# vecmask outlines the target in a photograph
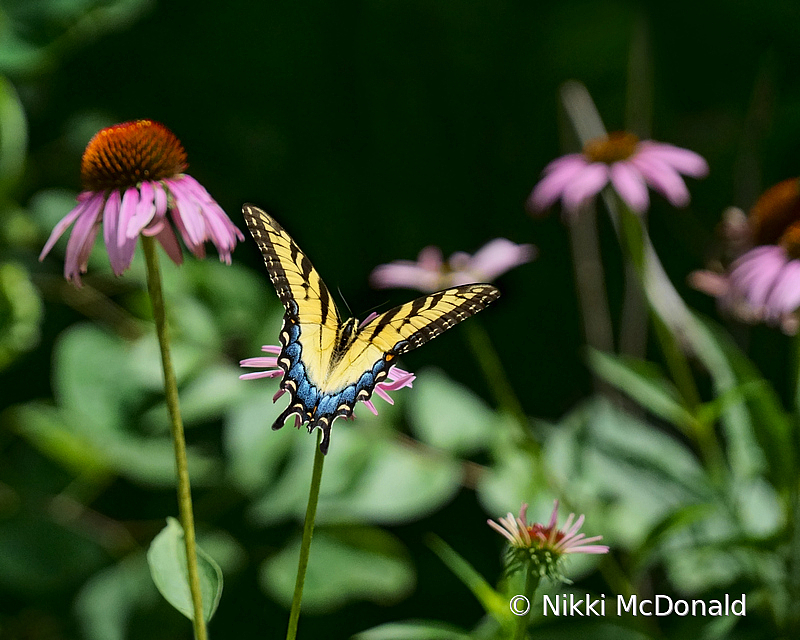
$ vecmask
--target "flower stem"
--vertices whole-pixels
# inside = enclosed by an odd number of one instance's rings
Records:
[[[477,318],[472,318],[469,323],[465,323],[465,335],[469,345],[482,371],[493,396],[498,405],[513,416],[519,424],[523,435],[525,439],[530,439],[531,435],[528,428],[528,420],[522,407],[512,388],[501,361],[487,333]]]
[[[530,606],[530,610],[524,615],[518,616],[513,640],[525,640],[526,633],[531,615],[535,593],[539,585],[541,578],[539,574],[533,572],[529,567],[526,573],[524,594]]]
[[[196,640],[207,640],[207,635],[202,600],[198,569],[192,502],[184,433],[179,404],[176,378],[172,364],[169,347],[169,335],[162,289],[160,271],[155,239],[151,237],[141,236],[146,261],[147,283],[157,330],[164,376],[165,396],[170,419],[178,480],[178,498],[180,519],[184,532],[189,587],[193,605],[193,625]]]
[[[315,451],[311,483],[298,565],[297,575],[286,638],[292,640],[296,639],[305,576],[309,558],[310,548],[314,527],[324,461],[324,455],[320,449],[322,433],[320,432]]]

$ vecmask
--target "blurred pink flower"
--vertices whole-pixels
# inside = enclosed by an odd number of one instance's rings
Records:
[[[216,246],[222,261],[230,264],[232,251],[238,239],[243,240],[244,236],[202,186],[192,177],[183,173],[186,166],[186,154],[179,140],[164,125],[148,120],[140,120],[111,126],[98,132],[88,144],[83,156],[81,171],[84,190],[77,197],[78,205],[56,225],[38,259],[43,260],[66,229],[75,223],[67,245],[64,270],[65,277],[80,287],[80,274],[86,272],[88,260],[97,234],[101,226],[112,269],[119,276],[130,266],[139,234],[156,237],[169,257],[179,265],[182,261],[181,249],[172,227],[177,228],[191,252],[201,258],[205,255],[204,243],[210,240]]]
[[[725,234],[726,239],[733,234],[737,242],[733,260],[724,272],[698,271],[690,275],[690,283],[696,288],[717,298],[723,311],[742,321],[750,323],[763,322],[780,327],[785,333],[794,334],[798,329],[797,311],[800,306],[800,180],[794,178],[778,183],[763,193],[749,213],[746,232],[738,228]],[[726,212],[725,228],[732,225],[730,212]]]
[[[602,554],[609,552],[609,547],[604,545],[589,544],[601,540],[603,536],[597,536],[586,538],[584,534],[578,532],[584,521],[584,515],[579,516],[574,522],[575,514],[571,512],[561,530],[556,527],[559,503],[556,499],[549,523],[545,525],[537,523],[527,524],[526,519],[527,504],[522,504],[518,518],[509,513],[506,518],[499,518],[499,523],[492,520],[487,521],[490,526],[504,536],[513,547],[521,549],[539,550],[548,551],[556,556],[571,553]]]
[[[533,260],[536,254],[535,246],[528,244],[518,245],[504,238],[497,238],[487,243],[472,256],[464,252],[455,252],[445,263],[440,248],[431,245],[421,250],[417,261],[397,260],[390,263],[377,266],[370,275],[370,283],[376,288],[407,288],[430,292],[459,285],[492,281],[510,269]]]
[[[601,191],[609,182],[624,202],[635,212],[643,214],[649,207],[648,185],[663,195],[675,207],[685,207],[689,202],[690,196],[681,174],[697,178],[705,177],[709,170],[707,162],[695,152],[667,144],[648,140],[642,142],[633,134],[626,132],[616,132],[588,141],[581,153],[568,154],[553,161],[544,169],[544,176],[529,195],[528,206],[533,211],[543,211],[561,198],[566,213],[574,213]]]

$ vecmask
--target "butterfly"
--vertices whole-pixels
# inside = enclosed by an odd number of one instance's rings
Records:
[[[351,418],[356,402],[369,400],[377,384],[386,378],[397,357],[422,345],[456,324],[480,311],[499,297],[499,291],[491,284],[472,284],[442,290],[389,310],[361,325],[355,317],[342,321],[329,291],[310,261],[292,238],[273,217],[249,203],[242,208],[246,223],[262,254],[271,280],[286,311],[280,333],[281,350],[276,361],[284,373],[279,388],[290,393],[290,403],[271,427],[280,430],[287,418],[296,414],[298,426],[307,421],[309,433],[320,427],[323,436],[320,446],[322,453],[328,452],[332,423],[338,417]]]

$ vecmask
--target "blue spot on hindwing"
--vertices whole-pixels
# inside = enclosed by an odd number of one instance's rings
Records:
[[[294,341],[284,348],[284,354],[289,357],[293,365],[299,362],[301,356],[302,350],[301,345]]]

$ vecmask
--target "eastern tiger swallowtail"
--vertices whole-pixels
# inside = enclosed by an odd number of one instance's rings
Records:
[[[252,205],[244,205],[243,212],[247,225],[263,255],[270,278],[286,310],[280,335],[281,351],[276,362],[284,372],[279,388],[290,393],[290,403],[271,427],[277,431],[292,414],[298,416],[300,423],[307,422],[309,433],[320,427],[324,433],[320,448],[323,453],[328,451],[332,422],[339,417],[351,418],[356,402],[369,400],[376,385],[387,377],[388,371],[398,356],[418,347],[465,319],[476,313],[498,298],[500,292],[490,284],[474,284],[455,287],[424,296],[379,315],[363,326],[354,317],[342,322],[328,289],[309,260],[290,236],[270,215]]]

